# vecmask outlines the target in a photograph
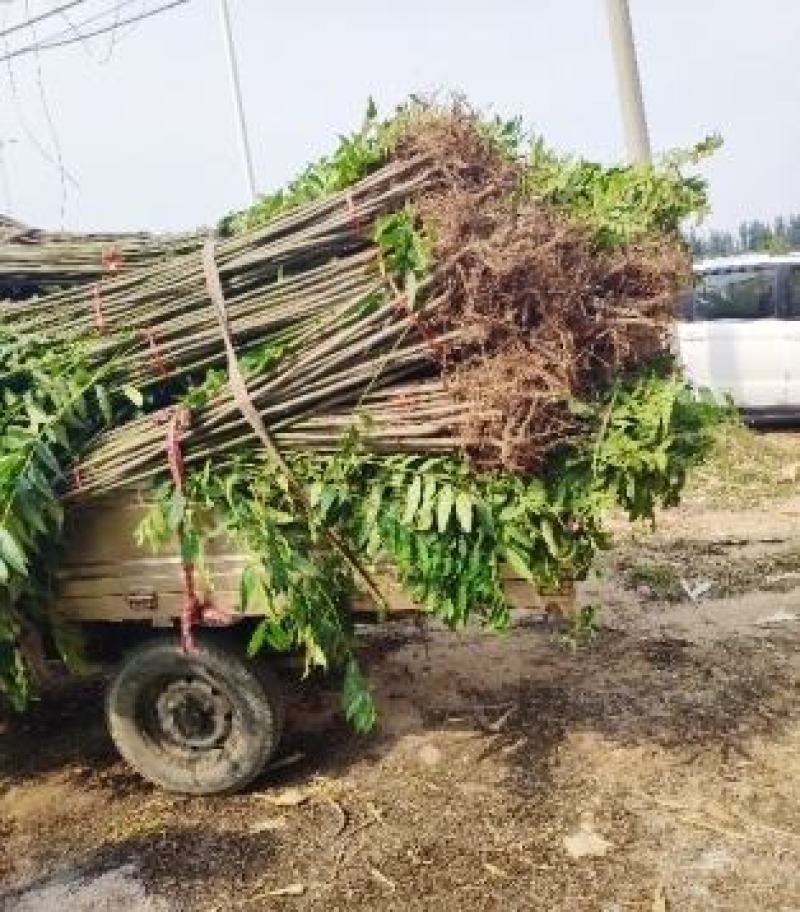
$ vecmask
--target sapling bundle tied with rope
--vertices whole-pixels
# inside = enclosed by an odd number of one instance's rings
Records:
[[[90,284],[97,286],[96,293],[100,293],[103,282],[124,272],[155,265],[179,254],[198,249],[201,243],[196,235],[161,236],[144,233],[102,233],[80,234],[65,232],[48,232],[26,226],[0,215],[0,299],[25,300],[75,286]]]
[[[356,586],[382,597],[369,569],[377,563],[392,567],[401,585],[432,614],[455,627],[472,619],[501,628],[509,619],[502,574],[506,565],[539,587],[559,586],[584,576],[604,538],[602,514],[619,503],[635,518],[652,517],[658,503],[675,503],[688,470],[708,449],[716,411],[689,392],[668,357],[674,297],[688,279],[688,258],[677,232],[679,221],[704,205],[703,184],[682,176],[674,160],[657,169],[605,168],[555,157],[537,143],[527,150],[517,125],[485,120],[461,104],[446,109],[414,104],[384,123],[374,118],[286,189],[227,219],[203,246],[107,280],[99,301],[76,288],[32,302],[0,304],[0,391],[4,404],[0,443],[0,675],[5,692],[21,705],[30,689],[20,634],[33,624],[49,629],[58,643],[69,640],[48,615],[46,596],[54,542],[69,504],[132,485],[152,487],[154,503],[139,531],[143,545],[179,547],[185,564],[202,573],[204,543],[223,534],[248,555],[236,608],[261,613],[250,647],[303,651],[308,665],[345,668],[344,709],[357,728],[369,728],[375,712],[356,662],[347,602]],[[199,615],[183,618],[186,648]]]

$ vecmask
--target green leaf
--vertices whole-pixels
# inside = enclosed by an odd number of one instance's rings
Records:
[[[463,530],[468,533],[472,530],[473,508],[473,504],[471,496],[466,492],[462,491],[456,496],[455,503],[456,513],[460,524]]]
[[[88,413],[86,400],[83,394],[74,398],[73,402],[75,413],[80,420],[77,424],[84,422],[88,419]]]
[[[541,533],[549,552],[553,557],[557,557],[559,553],[559,548],[556,539],[552,523],[547,517],[542,517],[540,525]]]
[[[195,563],[200,555],[201,541],[197,531],[193,529],[187,529],[181,537],[181,560],[185,563]]]
[[[18,498],[19,509],[22,516],[28,526],[34,531],[43,534],[47,534],[48,530],[43,513],[40,511],[40,507],[34,498],[28,497]]]
[[[433,525],[433,511],[431,506],[423,505],[422,509],[418,512],[416,527],[418,531],[429,531]]]
[[[96,398],[106,425],[110,425],[112,422],[112,410],[110,400],[107,391],[104,386],[97,384],[94,388]]]
[[[317,505],[321,521],[325,521],[330,510],[336,500],[337,494],[336,489],[331,486],[327,486],[322,491]]]
[[[63,425],[59,423],[49,424],[47,430],[49,438],[62,447],[67,450],[70,449],[70,442],[66,430]]]
[[[346,667],[342,695],[342,706],[345,717],[355,730],[361,733],[367,733],[373,729],[377,720],[377,710],[373,699],[366,682],[355,659],[350,659]]]
[[[305,668],[307,674],[312,667],[327,669],[328,661],[326,654],[316,639],[313,629],[308,627],[302,637],[305,648]]]
[[[179,528],[184,518],[186,506],[186,499],[182,492],[175,490],[169,500],[169,504],[166,518],[170,530],[175,531]]]
[[[58,529],[61,529],[64,519],[64,509],[60,501],[56,498],[52,498],[45,503],[45,508],[51,519]]]
[[[503,550],[504,557],[512,569],[522,577],[531,583],[535,583],[535,579],[533,575],[526,559],[523,554],[507,545]]]
[[[0,526],[0,557],[10,568],[23,575],[27,575],[27,568],[25,556],[19,545],[7,528]]]
[[[268,641],[271,623],[270,619],[265,618],[258,624],[249,641],[247,647],[248,658],[252,658],[265,646]]]
[[[411,525],[413,521],[420,504],[422,496],[422,477],[418,473],[407,490],[405,509],[403,520],[404,524]]]
[[[31,424],[35,427],[48,423],[49,417],[41,408],[30,401],[27,406],[27,411]]]
[[[243,569],[240,577],[239,598],[239,611],[246,612],[251,600],[255,585],[255,575],[254,568],[248,566]]]
[[[422,508],[426,510],[433,510],[435,500],[437,491],[437,483],[435,479],[430,477],[426,477],[424,483],[422,501]]]
[[[324,486],[322,482],[318,481],[312,484],[308,489],[308,496],[309,502],[312,507],[317,507],[323,492]]]
[[[296,516],[285,511],[269,508],[267,512],[268,517],[271,522],[278,526],[285,526],[297,522],[297,518]]]
[[[454,504],[454,493],[451,484],[445,484],[439,492],[437,507],[437,528],[440,533],[445,533]]]
[[[37,442],[36,451],[37,455],[44,464],[52,473],[60,473],[60,466],[50,447],[44,441],[40,440]]]
[[[142,408],[144,404],[144,399],[142,394],[135,386],[127,385],[122,388],[122,392],[136,408]]]

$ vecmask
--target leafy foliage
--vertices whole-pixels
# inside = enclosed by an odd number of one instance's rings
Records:
[[[560,156],[547,149],[539,138],[532,145],[523,190],[525,194],[544,199],[591,225],[601,245],[611,247],[630,242],[645,236],[676,233],[686,218],[703,215],[707,208],[706,182],[698,176],[686,176],[681,169],[688,164],[694,164],[717,149],[722,141],[711,135],[687,151],[671,153],[654,167],[623,165],[607,167],[595,162]]]
[[[541,137],[529,137],[520,117],[506,119],[497,116],[480,118],[479,128],[508,160],[525,164],[520,194],[543,199],[592,225],[601,245],[616,246],[649,235],[677,232],[686,219],[703,217],[708,207],[706,183],[700,176],[684,174],[685,167],[695,165],[715,152],[723,142],[717,134],[711,134],[688,149],[668,152],[654,166],[608,165],[558,154],[546,146]],[[371,99],[360,130],[341,138],[335,152],[311,164],[285,188],[262,197],[252,208],[225,217],[218,226],[223,234],[237,234],[264,224],[304,203],[324,198],[355,183],[385,162],[404,130],[437,109],[435,105],[413,97],[398,107],[390,118],[381,121]]]
[[[384,269],[401,283],[408,300],[408,306],[414,309],[419,281],[428,273],[434,263],[430,241],[417,223],[417,218],[409,205],[402,210],[379,218],[374,229],[373,238],[378,247]]]
[[[704,460],[714,443],[713,428],[730,417],[729,408],[718,405],[712,397],[692,390],[668,359],[662,359],[634,377],[621,379],[607,394],[606,404],[593,443],[585,443],[565,454],[558,466],[560,502],[567,504],[576,499],[598,500],[598,512],[617,503],[635,520],[653,520],[658,506],[669,507],[677,504],[689,471]],[[597,420],[596,406],[589,411],[590,419]],[[587,407],[575,405],[579,412]]]
[[[250,557],[242,577],[239,609],[262,615],[249,649],[301,650],[308,668],[345,667],[344,712],[357,729],[366,730],[375,722],[375,709],[355,657],[348,603],[356,585],[348,568],[326,548],[319,534],[322,527],[335,527],[370,565],[390,567],[405,590],[432,615],[455,629],[473,621],[502,630],[510,618],[503,577],[509,570],[541,588],[550,590],[587,575],[597,550],[609,544],[601,520],[610,506],[621,505],[632,518],[652,520],[658,507],[674,504],[688,469],[702,459],[713,443],[713,429],[724,414],[711,402],[696,398],[666,361],[642,375],[621,380],[614,390],[592,402],[575,404],[587,425],[586,443],[557,454],[540,479],[481,473],[452,457],[377,456],[362,449],[357,434],[350,434],[335,455],[301,453],[290,456],[292,473],[304,484],[312,510],[307,515],[294,510],[284,479],[272,465],[255,455],[240,454],[225,467],[208,464],[191,474],[185,500],[165,484],[142,528],[143,539],[161,547],[188,526],[199,542],[224,534]]]
[[[113,395],[106,381],[113,371],[113,362],[94,370],[89,367],[88,349],[81,343],[39,345],[19,341],[14,334],[0,331],[0,399],[3,409],[0,418],[0,693],[5,693],[15,705],[23,704],[31,691],[19,645],[26,618],[40,618],[46,589],[46,573],[36,565],[36,557],[47,552],[52,540],[59,538],[63,520],[63,509],[55,491],[62,464],[68,461],[74,445],[99,425],[112,420],[116,399],[126,394]],[[66,644],[70,639],[65,636],[59,641]]]
[[[302,204],[320,199],[351,186],[386,161],[391,145],[391,140],[396,128],[392,121],[379,122],[374,102],[370,100],[362,127],[352,134],[340,137],[338,146],[330,156],[325,156],[307,166],[304,171],[284,188],[263,196],[249,209],[226,216],[219,224],[221,234],[236,234],[265,224]]]
[[[566,629],[562,631],[559,639],[562,645],[574,652],[581,648],[590,645],[595,639],[600,631],[599,608],[595,605],[584,605],[568,620]]]

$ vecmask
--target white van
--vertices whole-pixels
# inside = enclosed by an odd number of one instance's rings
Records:
[[[752,254],[701,261],[694,266],[694,290],[684,301],[678,329],[679,354],[688,377],[694,385],[729,395],[750,419],[771,421],[783,418],[800,419],[800,253],[781,255]]]

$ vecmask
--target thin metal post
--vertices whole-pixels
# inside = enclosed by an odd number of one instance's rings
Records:
[[[220,0],[220,10],[223,33],[229,67],[230,77],[235,110],[238,125],[241,148],[248,190],[251,202],[255,201],[257,196],[254,172],[241,93],[238,68],[227,0]]]
[[[607,0],[608,18],[611,43],[613,52],[626,145],[630,160],[635,163],[648,164],[652,161],[651,151],[629,8],[627,0]]]

